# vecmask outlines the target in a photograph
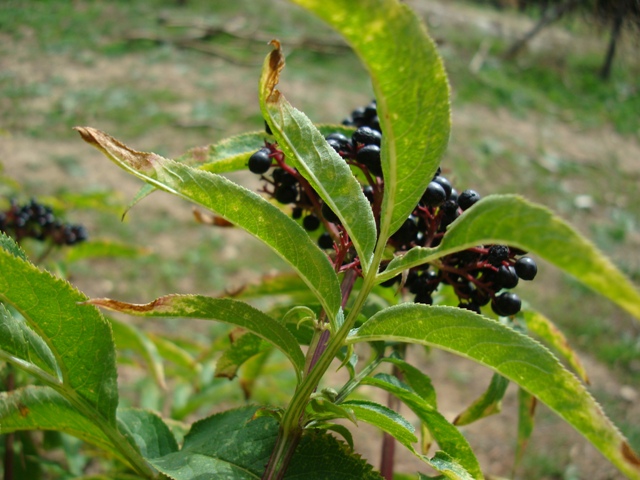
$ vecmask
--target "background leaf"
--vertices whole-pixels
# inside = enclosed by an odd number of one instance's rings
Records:
[[[341,33],[360,57],[370,74],[377,103],[378,114],[383,133],[382,158],[385,187],[382,217],[387,226],[381,225],[381,231],[391,234],[400,227],[415,207],[435,172],[448,141],[450,126],[449,92],[446,74],[433,42],[429,37],[423,24],[407,6],[393,0],[366,0],[355,2],[348,0],[292,0],[296,3],[312,11]],[[398,32],[402,32],[402,39],[397,38]]]
[[[147,304],[131,304],[109,299],[92,299],[87,303],[132,315],[147,317],[174,317],[218,320],[238,326],[254,333],[278,348],[290,359],[299,377],[304,367],[304,356],[296,340],[285,327],[267,315],[247,304],[236,300],[214,298],[197,295],[168,295],[157,299]]]
[[[590,384],[586,370],[576,351],[571,348],[565,336],[550,319],[539,312],[529,309],[518,313],[518,318],[522,319],[526,324],[528,330],[543,341],[547,345],[560,355],[574,371],[578,375],[581,380],[588,384]]]
[[[630,478],[640,478],[640,459],[631,448],[628,442],[604,414],[600,407],[575,376],[566,370],[550,352],[532,339],[494,321],[469,311],[453,307],[402,304],[387,309],[372,317],[347,340],[351,343],[366,341],[397,341],[427,345],[444,349],[473,360],[490,368],[513,381],[545,403],[581,433],[617,467]]]
[[[112,318],[108,318],[112,328],[115,344],[119,350],[130,349],[139,354],[145,361],[148,370],[151,374],[156,382],[162,389],[166,388],[163,362],[156,346],[153,341],[137,328],[125,322]]]
[[[325,308],[329,317],[334,320],[340,310],[341,298],[339,283],[333,268],[326,256],[314,243],[305,230],[279,209],[258,195],[219,175],[208,173],[161,157],[155,154],[134,151],[106,134],[89,127],[76,127],[85,141],[102,151],[107,157],[130,173],[157,187],[215,211],[227,220],[243,228],[261,240],[275,251],[297,271]]]
[[[454,419],[453,423],[460,426],[467,425],[488,416],[499,413],[502,407],[502,400],[510,381],[498,374],[493,374],[490,384],[486,391],[477,399],[463,412]]]

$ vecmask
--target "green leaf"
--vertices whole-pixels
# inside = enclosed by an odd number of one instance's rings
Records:
[[[343,425],[330,423],[321,423],[319,424],[314,424],[313,427],[315,429],[321,429],[334,432],[342,436],[351,450],[355,449],[354,448],[353,438],[351,432],[348,428]]]
[[[285,327],[273,319],[250,305],[236,300],[215,298],[197,295],[168,295],[157,299],[147,304],[131,304],[109,299],[92,299],[87,303],[136,316],[149,317],[175,317],[217,320],[244,328],[269,342],[281,350],[291,361],[299,378],[304,367],[304,356],[296,340]]]
[[[347,419],[357,425],[357,420],[351,408],[347,407],[342,404],[338,405],[327,399],[321,398],[312,398],[307,407],[307,415],[310,421],[326,421],[341,418]]]
[[[438,248],[441,255],[482,244],[507,244],[528,251],[545,259],[573,276],[596,292],[606,297],[640,319],[640,293],[621,271],[614,266],[595,246],[545,207],[531,203],[516,195],[493,195],[484,198],[462,214],[450,227]]]
[[[0,433],[4,434],[24,430],[53,430],[70,434],[102,449],[118,455],[118,451],[113,446],[110,441],[100,429],[88,418],[71,405],[64,397],[49,387],[39,386],[28,386],[8,392],[0,392]]]
[[[397,397],[414,412],[427,428],[442,450],[455,458],[460,465],[477,479],[483,478],[480,466],[471,448],[462,433],[443,416],[427,400],[408,388],[392,376],[379,374],[374,377],[366,377],[361,384],[375,386],[391,393]],[[418,455],[421,459],[429,461],[424,455]]]
[[[118,419],[120,428],[130,440],[131,443],[137,446],[143,457],[149,460],[173,453],[178,451],[178,445],[172,432],[159,416],[152,412],[138,409],[127,408],[118,410]]]
[[[156,346],[151,339],[138,329],[131,325],[122,321],[112,318],[107,318],[111,325],[112,330],[116,347],[120,350],[127,349],[131,349],[140,355],[145,361],[149,370],[157,384],[163,389],[166,389],[163,361]]]
[[[436,393],[430,378],[417,368],[403,360],[393,357],[389,357],[382,360],[385,362],[391,363],[397,367],[402,373],[404,382],[421,398],[429,405],[436,410],[437,404]]]
[[[145,254],[149,254],[149,250],[145,248],[137,247],[109,240],[95,240],[81,243],[66,251],[65,262],[74,262],[87,259],[104,257],[109,258],[135,258]]]
[[[174,160],[214,173],[224,173],[247,169],[249,156],[264,146],[265,140],[273,140],[273,137],[263,132],[249,132],[227,138],[217,143],[203,147],[195,147]],[[324,135],[335,132],[350,135],[354,128],[339,125],[317,125],[316,128]]]
[[[627,441],[613,424],[607,418],[598,404],[574,375],[567,371],[549,351],[537,342],[495,321],[466,310],[452,307],[403,304],[386,309],[371,318],[348,338],[348,343],[379,341],[397,341],[422,344],[444,349],[473,360],[490,368],[516,383],[546,404],[582,434],[616,466],[630,478],[640,478],[640,460]]]
[[[202,369],[202,365],[186,350],[172,341],[160,336],[149,333],[148,335],[149,339],[153,342],[161,356],[185,371],[191,374],[195,374],[196,377]]]
[[[152,464],[160,471],[171,478],[178,480],[192,480],[210,478],[219,478],[239,480],[249,479],[253,480],[261,477],[275,443],[278,430],[278,423],[272,417],[264,416],[253,419],[259,407],[249,406],[233,410],[226,411],[196,422],[185,438],[184,445],[180,451],[150,460]],[[320,432],[310,431],[303,436],[293,456],[283,479],[303,478],[313,480],[332,478],[359,480],[381,480],[380,476],[373,471],[371,466],[352,454],[347,447],[330,436]]]
[[[23,366],[29,366],[32,371],[40,370],[42,376],[49,376],[56,381],[60,381],[60,374],[55,357],[48,346],[41,337],[35,334],[33,330],[27,326],[23,318],[18,315],[12,315],[1,302],[0,304],[0,357],[9,360],[12,356],[15,362],[18,360],[24,362]]]
[[[395,0],[366,0],[355,2],[351,0],[292,0],[296,3],[312,11],[340,32],[350,44],[363,62],[370,74],[377,103],[378,114],[383,132],[382,157],[385,191],[380,231],[390,234],[399,228],[415,207],[435,172],[448,141],[450,125],[449,90],[446,74],[433,42],[429,37],[421,20],[405,5]]]
[[[250,333],[246,333],[233,339],[231,345],[222,355],[216,363],[215,377],[225,377],[231,379],[235,377],[240,366],[252,357],[272,348],[271,344],[263,340],[257,335]]]
[[[66,282],[53,276],[18,258],[4,250],[0,250],[0,300],[12,305],[25,319],[28,325],[47,345],[55,360],[60,373],[60,379],[44,379],[59,392],[79,399],[92,408],[110,425],[115,425],[115,415],[118,399],[116,376],[115,353],[110,327],[96,308],[78,305],[88,299]]]
[[[454,419],[453,423],[460,426],[467,425],[485,417],[499,413],[502,407],[502,400],[509,384],[509,380],[498,374],[494,374],[487,390],[477,399],[463,412]]]
[[[193,148],[174,160],[213,173],[224,173],[246,169],[249,157],[256,151],[264,145],[264,141],[273,138],[263,132],[250,132],[227,138],[215,144]],[[317,128],[325,135],[334,132],[339,132],[350,136],[353,128],[340,125],[318,125]],[[127,208],[128,210],[157,189],[151,185],[145,185],[138,193]]]
[[[331,320],[335,319],[340,309],[341,301],[339,282],[333,267],[325,255],[315,244],[304,229],[279,209],[260,196],[219,175],[206,172],[163,158],[155,154],[134,151],[104,133],[89,127],[76,127],[85,141],[102,151],[107,157],[130,173],[157,187],[215,211],[225,219],[243,228],[273,249],[297,271],[322,304]]]
[[[574,371],[585,383],[590,384],[587,372],[576,351],[571,348],[565,336],[550,319],[539,312],[528,309],[518,314],[518,318],[523,320],[526,324],[528,330],[538,337],[560,355]]]
[[[459,465],[456,460],[444,452],[438,451],[431,460],[432,467],[443,473],[444,477],[451,480],[474,480],[474,478]],[[479,479],[483,477],[475,477]]]
[[[400,415],[387,407],[374,402],[357,400],[350,400],[341,403],[341,406],[352,410],[358,421],[363,421],[372,425],[391,435],[403,445],[413,451],[412,444],[417,442],[417,438],[414,433],[414,428],[409,422]]]
[[[523,457],[525,450],[534,428],[534,416],[537,403],[537,399],[523,389],[519,389],[518,398],[518,428],[516,449],[515,458],[513,469],[515,471]]]
[[[349,166],[327,142],[322,134],[302,112],[294,108],[276,88],[280,72],[284,66],[284,59],[278,41],[271,41],[275,48],[266,58],[260,82],[260,102],[262,113],[278,141],[278,146],[285,154],[287,161],[292,163],[322,199],[340,219],[356,249],[365,275],[370,266],[376,241],[376,226],[371,207]]]
[[[16,242],[11,237],[7,236],[4,232],[0,231],[0,247],[15,256],[23,260],[27,261],[28,259],[26,254]]]
[[[36,364],[17,359],[3,352],[4,359],[29,372],[65,398],[68,402],[106,435],[114,449],[141,475],[150,475],[149,467],[116,429],[116,411],[118,400],[115,350],[110,327],[97,309],[91,306],[79,305],[88,299],[68,283],[54,276],[0,248],[0,301],[10,305],[20,313],[29,327],[46,345],[55,360],[57,375],[53,377]],[[24,342],[31,342],[21,350],[30,354],[37,350],[42,366],[49,364],[48,353],[39,346],[31,335],[23,336]],[[17,340],[20,336],[12,334],[12,339]]]

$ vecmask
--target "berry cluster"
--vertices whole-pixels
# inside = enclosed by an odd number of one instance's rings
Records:
[[[502,245],[485,245],[475,247],[440,258],[437,262],[416,267],[382,284],[389,287],[399,284],[401,289],[413,293],[415,303],[433,304],[433,294],[441,284],[450,285],[459,300],[459,307],[478,312],[489,303],[493,311],[500,316],[510,316],[520,312],[521,302],[518,296],[510,291],[521,280],[532,280],[537,272],[536,263],[522,251]],[[311,233],[324,225],[326,231],[317,238],[320,248],[336,250],[333,260],[338,271],[359,267],[358,259],[338,218],[297,171],[286,163],[284,155],[275,143],[268,143],[251,156],[248,167],[254,173],[259,174],[266,184],[263,191],[281,203],[292,205],[292,218],[301,220],[303,227]],[[388,245],[396,252],[403,252],[415,247],[434,247],[439,244],[448,226],[482,197],[474,190],[464,190],[459,194],[439,168],[412,213],[398,230],[389,239]],[[362,191],[370,203],[375,217],[379,218],[383,186],[380,145],[382,138],[375,100],[368,105],[355,109],[342,124],[356,128],[350,138],[338,131],[325,137],[329,145],[352,167],[360,169],[366,181]]]
[[[51,207],[39,203],[34,199],[23,205],[18,204],[13,198],[7,211],[0,212],[0,230],[13,238],[18,242],[25,238],[31,238],[41,241],[49,241],[56,245],[74,245],[87,239],[87,232],[84,226],[65,223],[56,218]]]

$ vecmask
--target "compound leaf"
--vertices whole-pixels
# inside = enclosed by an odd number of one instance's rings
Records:
[[[99,149],[112,161],[130,173],[150,184],[212,210],[227,220],[241,227],[262,241],[275,251],[297,271],[325,308],[330,319],[334,320],[340,309],[341,297],[339,283],[333,267],[325,255],[315,244],[304,229],[286,214],[257,194],[232,182],[224,177],[201,170],[167,159],[155,154],[134,151],[108,135],[90,127],[75,127],[84,140]]]
[[[383,174],[385,181],[381,231],[390,234],[397,230],[412,212],[433,176],[448,142],[450,125],[449,88],[443,64],[422,22],[407,6],[395,0],[366,0],[355,2],[351,0],[292,0],[296,3],[312,11],[342,34],[362,60],[371,77],[383,134],[382,151]]]
[[[133,315],[145,317],[171,317],[192,318],[217,320],[244,328],[269,342],[278,348],[289,358],[296,370],[299,377],[304,367],[304,356],[297,342],[290,332],[281,324],[259,310],[243,302],[229,299],[214,298],[198,295],[168,295],[157,299],[147,304],[132,304],[109,299],[93,299],[87,302],[97,306]]]
[[[84,403],[94,409],[109,425],[115,425],[115,415],[118,399],[116,378],[115,349],[109,325],[96,308],[78,305],[87,298],[67,283],[0,248],[0,300],[11,305],[22,315],[30,329],[41,339],[53,356],[61,377],[45,379],[61,393],[81,398]],[[33,336],[27,336],[24,341],[33,341]]]
[[[54,430],[70,434],[107,451],[119,454],[105,435],[92,421],[82,414],[61,395],[49,387],[31,385],[8,392],[0,392],[0,433],[4,434],[24,430]]]
[[[516,195],[493,195],[484,198],[462,214],[450,227],[438,249],[442,254],[483,244],[507,244],[528,251],[545,259],[620,306],[640,320],[640,293],[619,269],[614,266],[594,245],[545,207],[531,203]]]
[[[447,350],[473,360],[490,368],[514,382],[546,404],[582,434],[618,468],[630,478],[640,479],[640,459],[623,436],[604,414],[599,405],[575,376],[565,369],[549,351],[537,342],[495,321],[469,311],[453,307],[403,304],[382,311],[372,317],[348,338],[348,343],[379,341],[397,341],[422,344]]]
[[[441,414],[427,400],[408,388],[392,376],[379,374],[374,377],[367,377],[362,381],[362,385],[370,385],[380,388],[393,394],[412,410],[428,429],[431,435],[435,439],[442,450],[455,458],[460,465],[477,479],[483,478],[480,466],[471,448],[462,433]],[[422,455],[418,455],[422,460],[427,459]]]
[[[376,241],[376,226],[371,207],[363,192],[360,184],[345,161],[340,156],[327,142],[322,134],[302,112],[294,108],[276,88],[280,72],[284,66],[284,57],[277,41],[273,41],[275,48],[266,58],[260,83],[260,101],[262,111],[288,161],[292,163],[331,209],[340,219],[358,253],[365,275],[370,265]]]
[[[383,431],[391,435],[403,445],[413,451],[412,444],[418,441],[414,433],[414,428],[409,422],[396,412],[383,405],[371,401],[353,400],[341,402],[340,406],[352,410],[358,421],[363,421],[379,428]]]
[[[278,426],[276,419],[266,416],[255,417],[258,406],[248,406],[216,414],[195,423],[185,438],[182,450],[149,460],[159,471],[176,480],[194,480],[202,478],[227,478],[237,480],[257,480],[261,477],[277,438]],[[381,480],[380,476],[374,472],[371,466],[350,452],[348,447],[327,434],[321,432],[311,431],[304,435],[293,456],[283,479],[303,478],[313,480],[332,478],[359,480]]]

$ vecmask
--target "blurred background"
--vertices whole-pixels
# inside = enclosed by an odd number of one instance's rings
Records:
[[[0,209],[7,209],[11,197],[23,202],[33,197],[55,206],[69,221],[86,225],[90,239],[130,246],[103,258],[71,258],[64,248],[45,255],[50,268],[58,268],[88,296],[105,296],[142,303],[167,293],[218,294],[286,268],[280,259],[243,232],[197,224],[189,203],[158,192],[120,218],[141,184],[83,142],[71,127],[85,124],[107,132],[133,148],[175,158],[193,147],[209,144],[238,133],[263,129],[256,91],[262,62],[272,38],[280,39],[288,61],[279,89],[316,123],[339,123],[355,108],[371,102],[373,92],[365,70],[338,35],[303,10],[282,0],[220,0],[6,1],[0,2]],[[443,1],[410,0],[406,2],[423,18],[441,53],[451,81],[453,126],[450,144],[441,166],[457,190],[472,188],[483,194],[515,192],[551,208],[605,251],[636,283],[640,285],[640,6],[636,0]],[[640,450],[640,326],[631,317],[543,263],[537,281],[517,288],[522,297],[555,321],[578,351],[592,378],[591,390],[636,448]],[[542,407],[529,450],[524,460],[520,478],[577,479],[619,479],[595,451]],[[490,375],[467,362],[435,352],[424,364],[434,379],[444,415],[453,416],[486,388]],[[504,413],[464,430],[488,472],[509,477],[515,437],[515,390],[504,400]],[[151,407],[160,395],[133,374],[130,389]],[[207,342],[207,336],[226,331],[201,325],[194,327],[194,341]],[[230,176],[245,185],[258,187],[255,176],[240,172]],[[375,462],[378,446],[355,445]],[[158,330],[168,335],[186,327],[166,324]],[[406,458],[407,473],[417,465]]]

